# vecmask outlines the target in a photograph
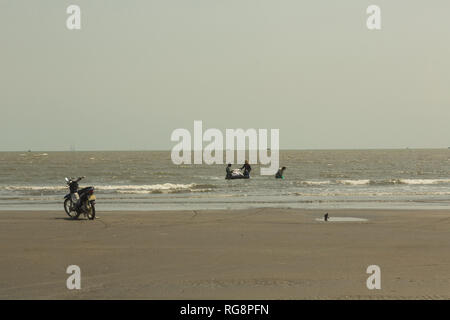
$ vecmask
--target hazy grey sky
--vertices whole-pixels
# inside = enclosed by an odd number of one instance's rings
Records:
[[[203,120],[204,128],[279,128],[281,148],[343,148],[450,147],[450,1],[376,0],[306,0],[144,0],[140,1],[106,0],[39,0],[0,0],[0,150],[68,150],[71,145],[87,150],[169,149],[176,143],[170,142],[170,133],[177,128],[193,129],[193,120]],[[371,4],[380,5],[382,12],[382,31],[369,31],[366,27],[366,7]],[[69,31],[66,27],[66,7],[74,3],[81,7],[82,30]]]

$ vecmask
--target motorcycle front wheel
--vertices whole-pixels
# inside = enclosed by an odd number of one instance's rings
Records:
[[[95,205],[92,201],[90,204],[89,202],[87,216],[89,220],[94,220],[95,218]]]
[[[64,202],[64,209],[67,215],[72,219],[77,219],[79,215],[76,211],[72,209],[72,203],[70,199],[66,199]]]

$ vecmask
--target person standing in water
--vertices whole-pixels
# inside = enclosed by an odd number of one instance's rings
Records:
[[[286,167],[282,167],[281,169],[280,167],[275,176],[275,178],[284,179],[284,174],[283,176],[285,169],[286,171]]]
[[[231,169],[231,163],[229,163],[226,168],[226,179],[231,179],[232,174]]]
[[[245,160],[245,164],[240,168],[241,170],[244,169],[244,176],[249,178],[250,176],[251,167],[248,161],[249,160]]]

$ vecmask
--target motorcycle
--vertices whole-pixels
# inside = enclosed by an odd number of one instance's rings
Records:
[[[78,182],[85,177],[79,177],[78,179],[68,178],[66,176],[65,180],[69,188],[69,193],[64,198],[64,209],[68,216],[72,219],[76,219],[82,214],[90,220],[95,219],[95,205],[96,197],[94,194],[94,187],[90,186],[79,190]]]

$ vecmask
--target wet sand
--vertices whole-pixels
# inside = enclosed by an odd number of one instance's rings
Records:
[[[92,221],[82,219],[74,221],[68,219],[63,211],[0,211],[0,299],[450,299],[450,211],[424,210],[341,210],[329,211],[330,222],[320,221],[325,211],[284,209],[258,209],[226,211],[102,212],[99,207],[99,219]],[[81,269],[81,290],[67,290],[66,285],[66,267],[77,264]],[[381,269],[381,290],[368,290],[366,286],[367,275],[366,270],[369,265],[378,265]],[[359,218],[368,220],[336,219],[332,218]]]

